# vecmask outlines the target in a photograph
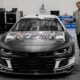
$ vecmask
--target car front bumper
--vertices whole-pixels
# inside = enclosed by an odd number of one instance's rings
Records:
[[[29,59],[24,58],[24,59],[19,57],[15,58],[8,58],[0,57],[0,60],[3,62],[0,62],[0,72],[8,73],[13,74],[17,74],[32,75],[44,75],[53,74],[68,73],[72,71],[74,67],[75,63],[75,56],[74,56],[67,58],[57,58],[57,59],[52,56],[53,57],[43,58],[35,58],[37,59],[33,58],[27,58]]]

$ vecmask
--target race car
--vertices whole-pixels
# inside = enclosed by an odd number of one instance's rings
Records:
[[[72,37],[67,31],[65,27],[57,16],[53,15],[28,15],[23,17],[17,22],[14,25],[9,31],[5,33],[0,36],[0,72],[15,74],[36,75],[45,75],[54,74],[65,73],[69,73],[74,69],[75,61],[75,48],[74,41]]]

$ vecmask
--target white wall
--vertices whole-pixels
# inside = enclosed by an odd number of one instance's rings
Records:
[[[45,9],[46,7],[48,14],[50,11],[51,10],[60,10],[60,14],[62,15],[66,13],[69,13],[67,14],[72,15],[74,10],[76,9],[75,3],[77,3],[75,2],[79,0],[4,0],[4,8],[5,6],[6,10],[10,11],[8,10],[11,10],[13,8],[17,7],[18,9],[23,11],[25,15],[31,14],[35,14],[39,13],[39,9],[43,1],[44,5],[45,3]],[[1,1],[3,1],[3,0],[0,0]]]
[[[0,0],[0,8],[4,8],[4,0]]]

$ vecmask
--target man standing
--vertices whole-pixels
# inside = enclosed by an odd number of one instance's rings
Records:
[[[77,22],[76,23],[76,28],[77,40],[79,49],[80,51],[80,1],[78,1],[77,3],[76,1],[76,6],[78,9],[77,10],[73,12],[73,21]]]

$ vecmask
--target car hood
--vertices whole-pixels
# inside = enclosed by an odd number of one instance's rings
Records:
[[[49,51],[54,50],[59,48],[66,43],[66,45],[69,41],[69,37],[66,37],[66,33],[61,31],[60,32],[58,31],[29,31],[23,32],[25,31],[21,32],[20,31],[16,32],[11,32],[5,33],[5,34],[1,36],[1,46],[4,48],[6,48],[10,50],[21,51],[27,52],[25,51],[30,52],[39,52],[42,51],[40,52],[45,51]]]

